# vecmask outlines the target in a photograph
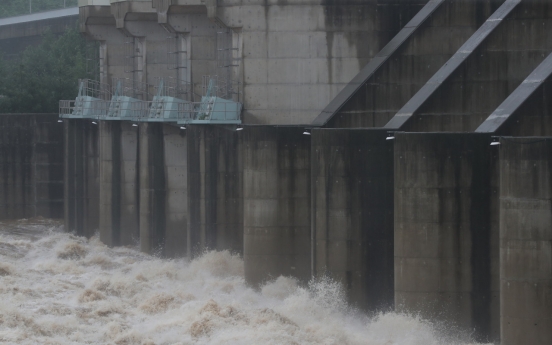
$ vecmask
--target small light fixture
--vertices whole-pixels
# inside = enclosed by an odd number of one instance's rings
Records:
[[[137,127],[139,125],[135,123],[132,124],[133,127]]]
[[[184,130],[187,128],[184,126],[182,126],[179,128]]]
[[[302,133],[305,135],[311,135],[310,131],[308,129],[304,129],[306,130]]]
[[[394,132],[388,132],[387,135],[386,140],[393,140],[395,139],[394,134]]]
[[[243,127],[242,126],[238,126],[236,129],[236,131],[242,131],[243,129]]]
[[[92,121],[92,124],[97,125],[97,122],[96,121]]]
[[[500,145],[499,137],[492,137],[492,142],[489,144],[492,146]]]

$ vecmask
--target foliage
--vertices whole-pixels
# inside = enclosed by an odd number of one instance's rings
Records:
[[[74,99],[78,91],[78,79],[86,77],[86,41],[79,33],[77,29],[70,29],[60,36],[56,36],[50,33],[45,34],[41,45],[28,47],[17,60],[4,60],[0,57],[0,113],[53,112],[58,112],[59,99]]]
[[[0,18],[5,17],[21,15],[26,14],[32,9],[32,13],[45,11],[62,8],[64,7],[64,0],[1,0],[0,11]],[[65,7],[74,7],[78,6],[78,0],[65,0]]]

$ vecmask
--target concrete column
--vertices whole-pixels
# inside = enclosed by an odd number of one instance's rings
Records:
[[[304,128],[247,127],[242,131],[244,151],[244,258],[246,282],[257,286],[265,281],[282,275],[295,277],[304,282],[311,278],[310,188],[310,137],[302,134]]]
[[[65,192],[65,229],[82,236],[91,237],[99,227],[99,172],[98,127],[87,120],[73,119],[66,119],[64,123],[65,147]]]
[[[121,245],[136,244],[140,237],[139,222],[139,187],[138,166],[139,162],[138,147],[139,143],[138,132],[138,128],[132,125],[132,123],[127,121],[121,121],[120,126],[121,130],[120,143],[120,187],[121,192],[120,199],[121,205],[120,209]]]
[[[183,130],[176,126],[168,124],[163,124],[163,133],[164,161],[166,190],[165,197],[165,243],[164,254],[169,257],[182,257],[187,255],[188,219],[188,192],[187,169],[188,165],[187,156],[187,147],[188,143],[186,130]]]
[[[319,276],[326,274],[339,281],[346,287],[350,303],[368,311],[392,309],[394,305],[393,232],[393,141],[386,140],[387,131],[375,130],[312,130],[311,170],[313,216],[312,220],[314,273]]]
[[[243,169],[240,140],[241,133],[227,128],[208,126],[188,126],[187,132],[188,140],[188,157],[189,225],[189,249],[192,256],[199,254],[206,249],[229,250],[235,253],[243,254]]]
[[[140,244],[142,252],[151,253],[156,253],[164,255],[165,233],[165,178],[164,159],[163,136],[163,123],[140,123]]]
[[[500,268],[501,345],[519,345],[523,344],[542,345],[552,343],[552,170],[552,138],[501,138],[500,143]]]
[[[121,244],[120,227],[120,205],[121,201],[120,184],[120,165],[121,122],[117,121],[99,121],[99,140],[100,154],[99,158],[100,170],[100,190],[99,194],[100,200],[100,215],[99,219],[100,237],[101,241],[109,246],[116,246]]]
[[[479,134],[424,133],[395,133],[395,303],[397,310],[419,313],[424,317],[452,323],[458,327],[473,331],[478,341],[494,341],[499,337],[498,318],[499,313],[498,296],[498,229],[492,201],[496,196],[491,187],[496,153],[490,145],[490,136]]]

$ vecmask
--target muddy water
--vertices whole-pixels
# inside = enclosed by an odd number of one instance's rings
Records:
[[[142,254],[135,248],[107,248],[96,237],[89,240],[63,233],[61,224],[47,220],[25,220],[0,224],[0,344],[325,344],[422,345],[467,343],[470,337],[413,317],[389,312],[368,318],[346,306],[340,286],[328,280],[313,281],[306,287],[299,287],[293,279],[282,277],[266,284],[261,291],[252,290],[244,283],[243,260],[226,252],[209,252],[190,262],[183,260],[165,260]]]

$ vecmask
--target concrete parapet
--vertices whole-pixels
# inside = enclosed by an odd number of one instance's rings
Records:
[[[65,230],[83,236],[92,237],[99,227],[99,169],[98,126],[87,120],[75,119],[66,119],[64,123],[65,145]]]
[[[492,188],[496,167],[496,148],[490,145],[490,137],[484,134],[420,133],[402,133],[395,133],[395,304],[397,310],[418,313],[424,317],[451,323],[463,329],[474,330],[474,334],[479,341],[494,341],[499,338],[498,232],[496,200],[499,196]]]
[[[189,247],[189,251],[192,256],[202,253],[205,249],[228,250],[239,254],[243,254],[243,165],[241,147],[240,132],[230,128],[211,126],[196,126],[187,126],[186,134],[188,138],[188,171]]]
[[[519,345],[523,344],[542,345],[552,343],[552,189],[551,178],[552,174],[552,138],[530,137],[532,138],[500,138],[500,267],[501,345]]]
[[[310,136],[302,135],[303,129],[295,127],[260,127],[252,126],[244,129],[240,135],[243,135],[244,185],[244,260],[246,281],[256,287],[264,282],[282,275],[295,277],[304,282],[311,278],[311,250],[310,169]]]
[[[380,130],[320,130],[316,129],[312,131],[311,168],[313,256],[313,271],[316,276],[327,275],[342,283],[347,290],[349,301],[354,305],[368,311],[388,310],[394,307],[393,228],[393,186],[394,182],[393,165],[393,141],[386,140],[387,132]]]

